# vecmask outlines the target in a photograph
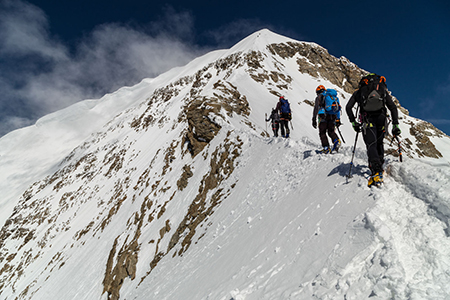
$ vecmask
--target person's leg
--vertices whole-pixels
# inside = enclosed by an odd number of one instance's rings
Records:
[[[284,120],[281,120],[280,122],[281,136],[284,137],[286,136],[286,134],[284,130]]]
[[[377,119],[377,151],[381,167],[381,170],[383,170],[384,158],[384,142],[385,132],[386,118],[382,113]]]
[[[336,116],[332,115],[328,115],[327,118],[327,129],[328,135],[334,143],[338,138],[338,137],[335,131],[335,120]]]
[[[290,136],[289,121],[287,120],[285,121],[285,125],[286,137],[288,138]]]
[[[278,137],[279,125],[279,123],[277,122],[274,122],[272,123],[274,135],[276,137]]]
[[[368,157],[369,167],[372,173],[372,175],[378,172],[382,171],[381,163],[380,160],[378,152],[378,146],[377,139],[378,141],[377,131],[376,127],[371,123],[367,125],[367,126],[363,131],[363,135],[364,141],[366,145],[367,153]]]
[[[320,122],[318,128],[319,126],[319,134],[322,146],[323,147],[329,147],[329,143],[326,132],[327,132],[327,126],[328,126],[326,121],[325,120]]]

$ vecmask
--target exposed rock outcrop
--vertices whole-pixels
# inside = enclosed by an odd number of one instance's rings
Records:
[[[362,76],[367,74],[367,72],[359,68],[345,57],[337,58],[329,54],[327,50],[315,44],[309,43],[298,43],[288,42],[290,43],[272,44],[268,46],[269,49],[273,55],[277,55],[283,58],[291,58],[297,55],[297,63],[299,66],[299,71],[310,75],[317,78],[321,77],[340,87],[346,92],[351,93],[358,88],[358,84]]]

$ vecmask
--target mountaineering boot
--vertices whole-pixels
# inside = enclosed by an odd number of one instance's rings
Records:
[[[380,186],[383,182],[383,174],[382,172],[378,172],[376,173],[370,177],[368,183],[368,187],[375,186]]]
[[[327,146],[325,146],[322,150],[318,151],[323,154],[327,154],[331,153],[331,151],[329,147]]]
[[[341,143],[339,138],[338,138],[333,141],[333,145],[331,151],[332,152],[336,151],[337,152],[340,147]]]

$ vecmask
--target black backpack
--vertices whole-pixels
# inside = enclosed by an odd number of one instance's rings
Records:
[[[361,79],[359,85],[361,96],[361,106],[364,111],[369,112],[375,112],[379,111],[385,107],[385,97],[387,92],[387,88],[386,81],[385,77],[372,73]]]

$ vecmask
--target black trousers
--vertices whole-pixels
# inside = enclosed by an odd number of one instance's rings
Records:
[[[278,121],[274,121],[273,123],[272,121],[272,129],[275,137],[278,137],[279,126],[279,122]]]
[[[384,140],[386,125],[386,117],[384,112],[377,115],[367,115],[363,117],[363,129],[362,127],[363,138],[366,145],[367,153],[368,157],[369,167],[373,174],[383,171],[384,155]]]
[[[289,137],[290,132],[289,127],[289,120],[287,119],[281,119],[280,122],[281,133],[282,137]]]
[[[332,140],[333,143],[338,137],[335,131],[335,125],[336,115],[321,115],[323,114],[319,115],[319,134],[322,146],[325,147],[330,147],[329,142],[327,137],[327,133],[329,134],[328,135]]]

